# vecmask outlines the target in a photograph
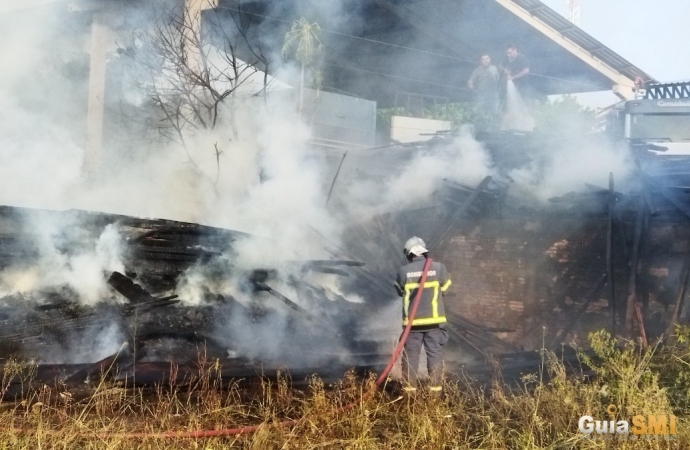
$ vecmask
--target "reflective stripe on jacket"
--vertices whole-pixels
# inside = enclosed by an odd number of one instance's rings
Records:
[[[428,270],[419,305],[412,325],[431,325],[445,323],[446,321],[444,305],[442,299],[442,293],[447,291],[452,282],[443,263],[432,261]],[[400,268],[397,275],[395,285],[398,292],[403,298],[403,325],[407,325],[409,310],[420,286],[421,276],[426,260],[423,256],[414,258],[412,262]]]

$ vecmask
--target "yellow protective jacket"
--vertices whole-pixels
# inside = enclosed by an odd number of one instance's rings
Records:
[[[427,277],[423,289],[419,305],[412,326],[441,324],[446,322],[444,305],[442,299],[442,294],[447,291],[451,284],[451,280],[444,265],[436,261],[432,261],[427,273]],[[422,255],[415,258],[408,264],[398,269],[395,285],[396,289],[403,300],[403,326],[408,324],[408,313],[417,294],[422,273],[426,260]]]

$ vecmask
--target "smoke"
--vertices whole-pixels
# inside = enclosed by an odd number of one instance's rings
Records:
[[[244,264],[221,258],[213,264],[192,268],[184,274],[176,290],[180,295],[185,306],[207,306],[213,308],[215,319],[207,334],[215,341],[225,345],[230,356],[240,355],[258,363],[277,364],[288,364],[292,367],[306,366],[313,367],[317,364],[336,361],[352,363],[347,344],[356,337],[357,331],[346,327],[347,321],[356,320],[347,306],[351,302],[364,303],[361,298],[342,292],[337,277],[333,275],[311,273],[300,262],[264,264],[273,268],[262,276],[246,272]],[[250,280],[258,278],[260,285]],[[293,306],[301,309],[295,313]]]
[[[385,204],[391,207],[409,206],[414,205],[421,201],[428,201],[434,191],[438,189],[441,181],[445,179],[458,182],[472,186],[478,184],[483,178],[492,173],[492,161],[490,156],[478,141],[477,143],[465,128],[452,142],[445,146],[421,153],[417,155],[405,165],[401,173],[390,181],[386,187]]]
[[[433,194],[440,189],[445,179],[470,186],[478,184],[485,176],[495,174],[494,163],[490,154],[481,143],[473,138],[468,128],[462,127],[454,138],[437,145],[414,148],[388,148],[348,153],[344,161],[334,189],[333,203],[337,204],[336,214],[345,210],[349,219],[360,219],[373,215],[413,208],[427,206],[435,201]]]
[[[114,271],[124,272],[122,260],[122,244],[121,237],[114,225],[108,225],[97,239],[90,242],[88,236],[79,233],[79,227],[75,227],[76,235],[67,236],[66,231],[70,226],[79,225],[72,222],[67,223],[44,216],[31,216],[27,219],[26,228],[32,232],[37,254],[35,260],[23,261],[0,272],[0,295],[28,294],[38,292],[58,291],[64,287],[69,288],[83,305],[93,305],[108,298],[109,289],[106,283],[107,275]],[[79,244],[81,248],[73,248],[75,243]]]
[[[234,229],[250,234],[232,243],[232,250],[209,264],[190,267],[180,278],[175,290],[185,306],[205,306],[215,294],[233,300],[217,319],[213,332],[226,339],[231,350],[256,357],[279,358],[319,344],[304,323],[295,322],[294,313],[268,292],[259,292],[246,280],[256,270],[276,271],[277,275],[266,283],[317,317],[322,314],[340,326],[346,322],[336,314],[338,302],[372,303],[343,288],[336,275],[305,275],[301,261],[332,258],[319,232],[338,245],[345,226],[356,219],[433,202],[443,179],[474,186],[487,175],[500,176],[488,151],[465,130],[447,144],[423,150],[413,148],[352,151],[347,156],[327,207],[327,193],[335,172],[333,160],[326,162],[309,154],[309,125],[299,120],[294,100],[296,88],[277,91],[275,82],[267,98],[263,98],[261,83],[251,82],[221,103],[216,126],[203,127],[193,120],[178,135],[166,128],[162,134],[153,131],[163,116],[146,89],[154,85],[167,90],[172,84],[151,72],[146,79],[134,77],[126,54],[109,53],[108,70],[120,70],[108,80],[105,100],[107,126],[100,173],[95,179],[84,177],[86,90],[88,83],[88,27],[77,33],[70,32],[76,18],[53,12],[12,15],[0,29],[0,56],[9,62],[0,74],[0,203],[49,209],[81,209],[192,222]],[[109,226],[97,237],[78,234],[85,223],[30,217],[25,227],[35,235],[36,259],[0,272],[0,294],[31,293],[67,285],[81,304],[90,306],[111,298],[106,278],[111,271],[125,272],[122,256],[123,241],[115,226]],[[558,148],[543,162],[509,172],[519,192],[542,199],[582,187],[584,180],[600,185],[614,165],[621,174],[621,154],[592,147],[574,151]],[[289,13],[280,2],[271,2],[267,16],[296,17],[301,14],[332,30],[354,30],[363,22],[348,2],[302,1]],[[297,80],[295,68],[276,57],[281,43],[273,43],[265,52],[272,58],[271,73],[283,80]],[[140,49],[125,33],[111,32],[109,46],[116,41],[126,48]],[[402,59],[396,65],[416,79],[421,66]],[[104,333],[102,348],[111,351],[120,338],[115,331]],[[221,59],[209,59],[214,74],[223,73]],[[399,323],[392,309],[382,316],[381,322]],[[144,13],[129,11],[127,19],[137,23]],[[342,338],[333,337],[333,351],[341,350]],[[147,121],[129,113],[130,109],[148,114]],[[86,242],[81,246],[67,248],[65,243]],[[227,84],[219,83],[215,86],[221,93]]]
[[[54,111],[65,110],[63,99],[47,96],[41,99],[45,106],[36,110],[17,94],[16,84],[40,67],[54,50],[44,36],[60,34],[63,30],[58,21],[43,16],[25,15],[26,30],[19,26],[7,35],[3,49],[10,60],[23,63],[10,66],[0,77],[0,89],[4,102],[1,109],[7,115],[0,125],[1,155],[5,163],[0,170],[0,202],[6,204],[57,209],[74,208],[195,222],[247,231],[271,238],[284,247],[274,247],[270,253],[292,258],[309,251],[304,231],[309,223],[320,223],[327,233],[337,232],[322,208],[324,203],[319,168],[304,159],[309,129],[297,120],[294,107],[287,96],[277,95],[266,104],[256,94],[259,89],[253,80],[239,90],[234,101],[234,126],[240,131],[237,137],[230,127],[230,105],[221,103],[220,124],[212,129],[196,129],[192,127],[184,131],[185,146],[148,139],[134,140],[126,130],[107,130],[106,137],[119,142],[113,135],[126,135],[127,144],[137,148],[127,153],[128,158],[119,157],[106,142],[102,172],[97,181],[83,178],[83,123],[65,124],[55,118]],[[70,92],[73,84],[86,85],[88,72],[79,72],[77,79],[52,78],[51,90]],[[123,88],[123,97],[133,99],[137,107],[141,102],[141,93],[136,86],[118,86]],[[120,112],[106,109],[106,118],[116,116]],[[244,252],[248,261],[256,254],[255,250]],[[209,61],[213,67],[222,67],[217,59]],[[111,58],[111,65],[124,57]],[[113,32],[110,39],[123,38]],[[26,89],[41,91],[30,84]],[[78,58],[88,58],[88,54],[80,53]],[[44,132],[34,132],[38,125]],[[168,85],[156,81],[163,89]]]
[[[42,364],[74,364],[91,363],[95,361],[99,361],[115,353],[124,349],[123,345],[126,339],[118,324],[111,323],[91,326],[79,333],[72,333],[67,336],[67,340],[59,345],[52,345],[50,351],[43,352],[41,358],[38,362]]]
[[[342,227],[324,208],[323,165],[307,157],[309,127],[298,120],[291,92],[276,92],[274,82],[267,100],[257,94],[264,86],[253,78],[221,105],[215,127],[188,126],[171,142],[145,128],[159,119],[141,122],[130,111],[151,112],[146,89],[153,85],[170,90],[171,83],[151,73],[153,80],[133,78],[124,54],[109,53],[108,70],[123,76],[108,80],[104,102],[107,123],[100,172],[96,179],[84,177],[86,91],[89,76],[88,29],[78,36],[67,32],[75,19],[64,11],[53,18],[50,14],[14,14],[14,24],[3,32],[2,56],[12,62],[0,76],[0,158],[0,203],[37,208],[78,209],[188,221],[246,231],[252,235],[236,242],[232,252],[208,266],[192,266],[180,279],[176,290],[185,307],[208,305],[209,295],[221,294],[243,306],[231,313],[217,330],[220,336],[227,334],[226,325],[231,324],[233,347],[246,354],[279,357],[285,348],[285,338],[295,333],[294,348],[302,348],[301,333],[290,327],[293,317],[283,304],[267,293],[256,293],[245,279],[255,269],[280,269],[283,274],[270,285],[306,308],[307,302],[287,278],[300,275],[300,267],[291,267],[291,261],[328,258],[321,239],[310,227],[311,223],[330,236],[338,236]],[[62,221],[49,214],[44,217],[28,216],[24,225],[37,254],[0,272],[1,295],[24,294],[40,298],[40,293],[65,289],[84,307],[112,299],[106,280],[111,271],[125,272],[122,256],[123,242],[115,226],[109,226],[96,238],[83,231],[92,225],[88,218]],[[121,338],[116,329],[98,334],[103,340],[95,359],[116,346]],[[125,34],[111,30],[108,47],[135,45]],[[291,80],[290,68],[277,61],[272,72]],[[85,341],[76,335],[68,345],[75,353]],[[257,306],[267,310],[259,322],[251,321]],[[319,14],[332,15],[333,7],[316,6]],[[50,83],[38,75],[51,64]],[[222,60],[215,58],[208,62],[222,71]],[[129,20],[136,20],[139,13],[129,11]],[[219,83],[214,87],[221,91],[228,86]],[[95,342],[91,333],[86,333],[87,341]]]
[[[617,188],[626,187],[634,170],[634,162],[629,150],[623,146],[615,144],[602,134],[591,129],[592,121],[576,101],[566,96],[559,100],[555,100],[541,106],[540,129],[536,130],[532,136],[533,147],[522,165],[507,172],[508,177],[514,182],[511,192],[527,201],[544,202],[553,197],[557,197],[572,192],[581,192],[587,190],[587,185],[594,186],[604,189],[608,187],[609,173],[613,173]],[[510,124],[510,128],[531,130],[535,123],[527,103],[522,98],[513,83],[509,81],[507,89],[507,109],[504,122]],[[557,117],[546,117],[549,113]]]
[[[83,151],[75,142],[69,122],[86,108],[78,106],[78,100],[84,100],[83,95],[70,95],[80,91],[73,89],[84,79],[70,76],[70,71],[81,66],[86,55],[78,50],[79,43],[60,33],[59,18],[48,11],[34,11],[30,13],[15,13],[1,16],[0,38],[3,43],[0,47],[0,55],[6,63],[0,75],[0,157],[3,163],[0,169],[0,202],[4,204],[26,205],[31,204],[41,207],[54,206],[62,201],[79,181]]]
[[[517,196],[523,196],[524,200],[534,200],[538,202],[545,202],[551,198],[561,196],[571,192],[580,192],[587,191],[587,184],[608,190],[609,174],[613,172],[617,190],[625,188],[628,184],[635,169],[634,162],[629,152],[625,148],[612,145],[599,139],[589,139],[583,138],[568,142],[563,142],[552,152],[541,157],[539,161],[524,167],[510,171],[509,175],[515,183],[512,193]]]

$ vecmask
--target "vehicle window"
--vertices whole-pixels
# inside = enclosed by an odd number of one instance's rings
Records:
[[[630,138],[655,139],[669,139],[672,141],[690,140],[690,114],[632,114]]]

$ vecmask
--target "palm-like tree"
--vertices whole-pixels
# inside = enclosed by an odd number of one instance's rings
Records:
[[[305,67],[309,66],[314,60],[323,47],[319,37],[321,29],[317,22],[310,23],[303,17],[294,22],[292,28],[285,35],[282,51],[284,56],[289,55],[293,46],[297,46],[295,54],[296,58],[301,64],[299,110],[300,117],[303,109],[303,95],[304,87]]]

